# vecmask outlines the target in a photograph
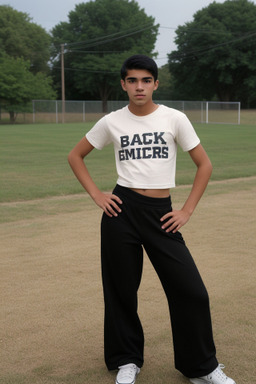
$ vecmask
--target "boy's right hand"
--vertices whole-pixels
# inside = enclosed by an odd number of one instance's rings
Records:
[[[100,192],[93,199],[98,206],[102,209],[103,209],[106,214],[110,217],[117,217],[121,210],[119,206],[116,204],[122,204],[122,203],[121,199],[117,196],[113,194]]]

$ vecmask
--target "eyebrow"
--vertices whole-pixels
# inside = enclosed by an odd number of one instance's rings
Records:
[[[153,76],[148,76],[150,77],[143,77],[142,80],[148,80],[153,79]],[[137,80],[137,78],[135,77],[127,77],[126,80]]]

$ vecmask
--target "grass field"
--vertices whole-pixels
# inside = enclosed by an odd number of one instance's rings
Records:
[[[56,124],[0,126],[0,147],[1,179],[0,202],[26,200],[51,196],[66,195],[82,192],[82,188],[76,181],[67,163],[67,155],[70,150],[83,136],[93,123],[56,125]],[[195,127],[212,161],[214,168],[212,180],[220,180],[255,175],[256,165],[256,126],[242,125],[238,126],[220,125],[205,125],[199,124]],[[87,164],[98,185],[101,189],[108,190],[112,188],[116,179],[112,147],[110,146],[101,151],[96,150],[88,157]],[[194,167],[187,154],[179,151],[177,171],[177,185],[192,183]]]
[[[69,169],[66,158],[69,151],[91,125],[53,125],[0,126],[1,197],[0,210],[1,273],[0,280],[1,305],[0,352],[0,383],[8,384],[114,384],[115,373],[108,373],[104,365],[103,354],[103,303],[100,270],[99,247],[99,228],[101,212],[84,193]],[[256,126],[197,125],[196,129],[214,165],[213,177],[195,213],[182,232],[201,272],[210,296],[214,334],[219,360],[226,365],[226,373],[234,378],[238,384],[253,384],[255,376],[255,259],[256,239],[255,234],[256,158],[255,154]],[[145,333],[145,365],[135,384],[184,384],[189,382],[174,369],[170,326],[166,300],[153,268],[145,257],[144,273],[139,293],[139,310]],[[111,189],[115,182],[115,171],[109,171],[114,162],[110,147],[103,151],[94,151],[88,160],[88,164],[99,186],[104,189]],[[187,155],[179,152],[179,163],[177,171],[177,188],[171,193],[176,208],[186,199],[193,176],[193,166]]]

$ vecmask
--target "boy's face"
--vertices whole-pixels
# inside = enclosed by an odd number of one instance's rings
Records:
[[[152,97],[153,93],[158,87],[158,80],[154,82],[154,78],[152,74],[146,70],[141,70],[133,69],[127,71],[127,75],[125,80],[121,80],[121,85],[124,91],[126,91],[128,95],[130,103],[134,103],[137,106],[143,106],[148,103],[152,102]]]

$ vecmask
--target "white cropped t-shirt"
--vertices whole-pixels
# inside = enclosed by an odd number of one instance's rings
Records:
[[[160,104],[157,109],[152,113],[145,116],[137,116],[130,112],[128,106],[107,115],[100,119],[86,135],[87,140],[97,149],[101,150],[106,145],[113,143],[114,147],[116,166],[118,177],[117,184],[130,188],[153,189],[163,189],[175,187],[177,144],[179,144],[184,151],[189,151],[198,145],[200,141],[192,125],[184,113]]]

